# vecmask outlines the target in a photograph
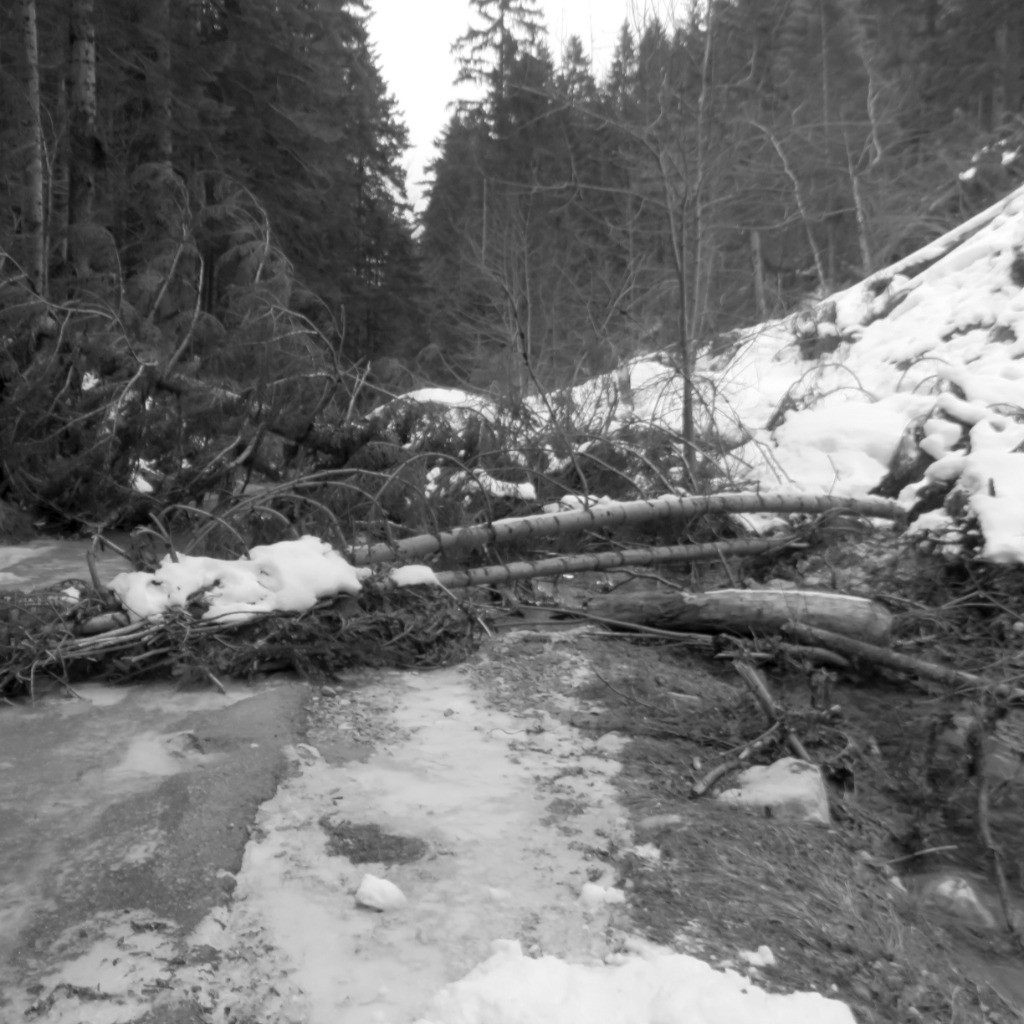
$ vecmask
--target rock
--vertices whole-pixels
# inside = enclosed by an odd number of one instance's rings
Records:
[[[603,734],[594,744],[595,748],[599,751],[611,755],[618,754],[628,743],[627,737],[620,733],[612,731]]]
[[[997,722],[993,734],[984,737],[983,744],[985,772],[995,782],[1006,783],[1016,788],[1024,787],[1024,709],[1010,708],[1004,717]],[[940,734],[939,739],[943,745],[966,754],[968,746],[967,737],[974,723],[973,715],[965,712],[953,714],[949,727]]]
[[[724,802],[741,804],[765,809],[775,816],[830,824],[830,818],[827,788],[818,767],[800,759],[787,757],[767,766],[754,766],[740,773],[737,780],[738,785],[719,794],[718,799]]]
[[[987,930],[995,929],[997,925],[995,917],[980,900],[971,882],[961,875],[953,873],[945,873],[926,879],[921,886],[920,893],[924,902],[950,914],[967,924],[981,927]]]
[[[660,861],[662,856],[660,848],[650,842],[633,846],[627,852],[632,854],[642,860],[651,863],[656,863]]]
[[[625,893],[620,889],[611,886],[607,887],[591,882],[586,882],[582,887],[580,893],[580,902],[590,910],[596,910],[605,905],[625,903]]]
[[[287,759],[293,763],[300,763],[308,765],[324,760],[317,748],[307,743],[300,742],[293,745],[289,745],[283,748],[282,752]]]
[[[407,898],[398,886],[387,880],[368,873],[363,876],[355,895],[357,905],[382,912],[394,910],[406,906]]]

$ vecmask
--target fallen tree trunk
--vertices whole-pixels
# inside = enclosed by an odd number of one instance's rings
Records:
[[[252,421],[267,431],[294,443],[331,455],[342,465],[377,433],[377,427],[368,420],[337,425],[321,422],[310,423],[297,420],[294,416],[265,417],[253,410]],[[201,397],[214,408],[228,414],[238,414],[253,405],[252,394],[235,392],[218,385],[177,374],[157,375],[153,382],[156,387],[175,395]]]
[[[786,626],[784,632],[804,643],[820,645],[843,654],[947,685],[969,687],[973,689],[993,689],[993,683],[977,675],[892,651],[842,634],[842,631],[821,628],[810,623],[793,623]]]
[[[512,580],[634,566],[714,560],[731,557],[744,557],[782,551],[793,542],[793,537],[786,536],[768,539],[760,538],[686,545],[656,546],[646,548],[568,556],[487,566],[472,569],[436,572],[438,584],[450,589],[505,582]]]
[[[834,509],[872,518],[897,519],[904,513],[897,503],[886,499],[860,499],[822,495],[792,494],[764,494],[755,491],[687,497],[670,496],[657,499],[601,504],[589,509],[496,520],[492,523],[413,537],[392,544],[382,543],[351,548],[347,557],[355,567],[401,560],[416,560],[438,552],[463,552],[518,540],[577,534],[589,530],[613,529],[620,526],[645,524],[662,520],[683,520],[714,513],[820,513]]]
[[[776,633],[793,624],[803,624],[843,634],[884,642],[891,631],[892,617],[885,608],[869,599],[814,591],[740,590],[730,589],[697,594],[650,591],[614,594],[592,599],[587,609],[599,617],[683,631],[759,634]]]

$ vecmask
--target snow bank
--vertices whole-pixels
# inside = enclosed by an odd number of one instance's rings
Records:
[[[979,219],[977,231],[943,256],[936,247],[907,258],[903,264],[934,262],[913,278],[884,273],[833,297],[836,330],[843,341],[831,355],[804,359],[793,329],[781,322],[748,332],[736,357],[715,377],[716,420],[741,425],[749,437],[728,459],[738,482],[863,496],[882,481],[902,440],[912,430],[922,453],[935,460],[922,482],[953,481],[965,492],[985,534],[983,556],[993,561],[1024,562],[1024,457],[1018,454],[1024,431],[1017,420],[1024,412],[1024,189],[1010,196],[998,212]],[[917,484],[900,495],[909,508],[918,497]],[[701,358],[698,372],[714,375],[713,359]]]
[[[494,954],[462,979],[442,989],[418,1024],[654,1024],[855,1024],[848,1006],[815,993],[770,994],[736,972],[718,970],[695,958],[635,942],[632,953],[608,964],[574,964],[548,955],[535,959],[525,957],[518,942],[506,940],[494,943]]]
[[[359,594],[361,587],[357,572],[330,544],[307,534],[300,539],[252,548],[247,559],[227,560],[178,554],[175,561],[169,554],[154,573],[134,572],[118,574],[110,583],[110,589],[118,597],[132,621],[157,618],[170,609],[183,608],[193,601],[202,600],[208,606],[201,618],[235,621],[245,621],[260,614],[277,611],[301,612],[312,608],[320,598],[342,593]]]

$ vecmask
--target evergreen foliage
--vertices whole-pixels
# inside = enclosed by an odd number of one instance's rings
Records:
[[[421,282],[401,161],[408,140],[369,43],[365,0],[210,0],[182,5],[166,0],[19,0],[18,10],[0,9],[0,332],[0,431],[7,454],[0,491],[58,522],[110,523],[147,514],[137,487],[140,466],[157,467],[174,478],[156,502],[201,496],[227,470],[260,460],[259,419],[289,416],[296,424],[351,407],[351,366],[384,356],[402,356],[421,344]],[[215,389],[193,391],[187,402],[158,390],[158,379],[173,373]],[[217,388],[244,397],[235,415],[225,415]]]
[[[992,201],[1021,181],[1024,159],[1009,160],[1024,131],[1024,11],[1010,0],[910,0],[896,5],[879,0],[716,0],[700,14],[670,23],[649,15],[637,29],[625,22],[608,71],[597,81],[581,42],[570,38],[558,62],[549,58],[535,29],[514,34],[516,5],[506,0],[473,0],[474,13],[483,25],[464,36],[462,78],[487,84],[486,96],[448,125],[423,221],[423,249],[432,298],[432,331],[448,374],[479,386],[496,380],[502,389],[555,387],[606,368],[637,349],[679,347],[680,356],[734,327],[774,316],[879,269]],[[960,177],[975,161],[977,174]]]

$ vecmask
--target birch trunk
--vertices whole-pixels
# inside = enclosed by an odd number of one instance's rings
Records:
[[[669,520],[686,520],[709,514],[771,512],[818,513],[834,509],[842,509],[861,516],[896,520],[904,513],[896,502],[883,499],[860,499],[823,495],[741,492],[693,497],[667,497],[656,499],[603,504],[591,509],[498,520],[493,523],[409,538],[394,544],[382,543],[352,548],[347,557],[356,566],[379,564],[405,559],[415,560],[439,552],[464,552],[514,540],[578,534],[587,530],[597,530]]]

